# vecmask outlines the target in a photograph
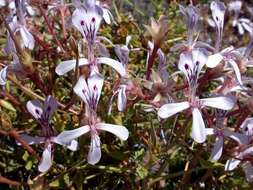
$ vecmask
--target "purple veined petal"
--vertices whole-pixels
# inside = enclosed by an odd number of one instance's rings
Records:
[[[32,101],[28,101],[26,105],[27,110],[29,111],[36,120],[40,119],[43,113],[42,103],[38,100],[30,100]]]
[[[8,66],[5,66],[4,68],[0,70],[0,85],[4,86],[6,84],[7,80],[7,72]]]
[[[90,130],[90,126],[88,125],[84,126],[83,126],[79,128],[73,130],[65,131],[62,132],[53,139],[53,143],[54,142],[61,145],[70,146],[73,140],[83,135],[84,134],[88,133]]]
[[[215,129],[213,128],[205,128],[205,131],[206,135],[214,135],[215,133]]]
[[[47,146],[46,145],[42,155],[41,161],[38,167],[39,171],[41,172],[45,172],[50,169],[50,168],[52,165],[52,144],[49,143]]]
[[[227,160],[227,161],[225,165],[225,171],[231,171],[235,169],[240,163],[241,161],[239,159],[235,159],[234,158]]]
[[[45,137],[39,137],[35,136],[35,137],[25,134],[20,134],[20,138],[26,142],[30,145],[35,144],[41,144],[45,142]],[[18,142],[17,143],[20,147],[21,143]]]
[[[32,50],[33,49],[35,45],[35,41],[33,35],[29,32],[25,26],[22,26],[20,29],[20,31],[21,37],[25,47],[27,47],[27,48]]]
[[[193,108],[192,113],[193,118],[192,129],[191,136],[194,140],[195,141],[198,143],[203,143],[206,139],[205,123],[204,123],[201,112],[197,108]]]
[[[243,169],[245,173],[247,181],[249,182],[253,182],[253,168],[252,164],[248,161],[247,161],[243,163],[242,166]]]
[[[249,140],[249,139],[246,135],[234,132],[227,129],[224,129],[223,134],[224,132],[224,136],[228,137],[236,141],[241,144],[248,144]]]
[[[122,77],[126,75],[126,70],[122,63],[119,62],[113,59],[104,57],[99,57],[101,58],[97,58],[97,63],[100,64],[105,64],[111,67],[117,71]]]
[[[223,146],[223,141],[224,141],[223,137],[217,137],[216,140],[214,147],[213,147],[210,159],[213,161],[218,161],[220,158],[222,154]]]
[[[203,67],[206,63],[207,62],[208,56],[205,50],[194,49],[192,52],[192,59],[194,66],[198,68],[197,70],[198,72],[197,71],[197,76],[199,75]]]
[[[54,112],[57,108],[58,107],[58,103],[56,99],[53,96],[49,95],[45,100],[43,110],[43,114],[44,118],[48,120],[49,121],[51,119]]]
[[[100,161],[101,157],[101,144],[99,136],[97,134],[93,134],[91,137],[91,142],[89,151],[87,161],[88,159],[88,163],[94,165]]]
[[[85,76],[81,76],[75,86],[73,90],[86,104],[88,104],[90,96],[91,96],[90,94],[90,90],[84,77]]]
[[[99,8],[95,6],[92,7],[87,9],[86,9],[82,7],[77,8],[73,13],[72,16],[72,21],[73,25],[77,28],[86,39],[88,43],[92,43],[95,42],[96,35],[99,28],[102,20],[102,16],[103,12],[102,9]]]
[[[167,118],[174,115],[179,112],[180,112],[189,108],[190,106],[189,102],[182,102],[180,103],[172,103],[163,105],[158,111],[158,116],[163,119]]]
[[[200,99],[201,105],[202,105],[206,106],[220,109],[225,110],[230,110],[234,107],[235,103],[235,102],[232,98],[224,97],[213,97],[215,98],[210,98]]]
[[[70,71],[75,69],[76,65],[76,60],[66,60],[68,61],[63,61],[58,65],[57,66],[55,70],[56,73],[61,76],[62,75],[63,75],[69,72]],[[82,59],[79,59],[79,66],[87,65],[89,64],[88,59],[84,58],[80,58]]]
[[[183,52],[185,53],[181,53],[180,56],[178,67],[180,71],[182,71],[186,77],[189,83],[190,83],[190,78],[189,78],[190,76],[188,75],[191,75],[191,72],[189,72],[194,70],[194,65],[192,61],[192,54],[188,52]]]
[[[212,12],[212,16],[214,21],[215,21],[217,27],[222,29],[224,24],[224,20],[225,10],[226,8],[223,2],[217,1],[212,1],[210,5],[210,8]]]
[[[212,68],[216,67],[223,59],[223,55],[222,57],[221,53],[216,53],[216,54],[208,56],[208,61],[207,59],[206,65],[207,67]]]
[[[228,61],[231,66],[232,66],[234,71],[236,75],[236,77],[240,85],[243,85],[242,81],[241,76],[240,70],[237,64],[234,60],[231,59]]]
[[[99,130],[103,130],[111,133],[115,135],[122,140],[127,140],[127,139],[129,135],[129,133],[127,129],[123,126],[110,124],[102,123],[98,123],[96,126],[97,129]]]
[[[100,98],[104,82],[104,79],[102,75],[96,72],[95,72],[93,73],[89,76],[87,80],[88,86],[91,96],[91,97],[96,98],[96,106]]]
[[[78,147],[78,142],[76,140],[72,140],[68,146],[67,147],[68,149],[72,151],[76,151]]]
[[[121,113],[122,112],[125,110],[127,102],[126,90],[127,86],[125,85],[121,85],[118,92],[118,96],[117,103],[118,109]]]

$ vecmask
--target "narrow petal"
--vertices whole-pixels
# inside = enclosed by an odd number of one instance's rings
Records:
[[[226,164],[225,165],[225,171],[231,171],[235,169],[239,164],[241,161],[237,159],[232,158],[232,159],[227,160]]]
[[[27,109],[30,113],[31,114],[32,114],[34,118],[38,120],[40,118],[41,118],[43,112],[42,103],[38,100],[30,100],[32,101],[28,101],[26,105]]]
[[[235,104],[234,100],[230,98],[226,97],[213,97],[215,98],[210,98],[202,99],[200,100],[202,105],[206,106],[220,109],[225,110],[231,110]]]
[[[216,67],[223,59],[223,56],[219,53],[209,56],[208,57],[208,61],[207,59],[206,65],[207,67],[212,68]]]
[[[118,109],[121,113],[122,112],[125,110],[127,101],[126,92],[126,85],[121,85],[119,90],[118,93],[118,98],[117,103]]]
[[[97,61],[98,64],[105,64],[115,69],[121,76],[125,76],[126,74],[126,70],[122,63],[119,62],[113,59],[104,57],[100,57],[102,58],[98,58]]]
[[[76,65],[76,60],[66,60],[68,61],[63,61],[58,65],[57,66],[55,70],[56,73],[61,76],[62,75],[63,75],[69,72],[70,71],[75,69]],[[89,63],[87,59],[86,58],[82,58],[80,59],[79,60],[79,66],[88,65]]]
[[[224,141],[223,137],[217,137],[216,140],[214,147],[213,147],[210,159],[213,161],[218,161],[220,158],[222,154],[223,146],[223,141]]]
[[[35,41],[33,35],[29,32],[25,26],[22,26],[20,29],[20,33],[25,47],[31,49],[33,49],[35,45]]]
[[[45,142],[45,137],[39,137],[35,136],[35,137],[25,134],[20,134],[20,138],[26,142],[30,145],[35,144],[40,144]],[[21,144],[18,142],[16,143],[20,146]]]
[[[100,98],[104,82],[104,79],[102,75],[98,73],[94,72],[87,80],[88,85],[90,93],[90,98],[94,99],[93,100],[93,105],[94,103],[96,107],[98,103]]]
[[[90,94],[90,90],[84,77],[85,76],[81,76],[75,86],[73,90],[87,105],[89,100]]]
[[[206,51],[205,51],[201,49],[196,49],[192,51],[192,58],[193,64],[196,64],[193,66],[197,67],[197,75],[198,77],[203,67],[206,63],[208,59],[208,55],[207,55]]]
[[[189,102],[182,102],[180,103],[172,103],[163,105],[158,111],[158,116],[163,119],[164,119],[176,114],[176,113],[180,112],[189,108],[190,106]]]
[[[227,129],[223,129],[225,130],[223,132],[225,136],[230,138],[236,141],[241,144],[247,144],[249,141],[249,139],[246,135],[234,132]]]
[[[98,163],[101,158],[101,144],[99,136],[96,134],[95,134],[91,136],[91,140],[90,149],[88,154],[88,158],[87,159],[89,164],[96,165],[94,164]]]
[[[198,143],[203,143],[206,139],[205,127],[205,123],[204,122],[200,111],[198,110],[200,109],[194,108],[192,112],[193,120],[192,128],[192,132],[191,135],[195,142],[196,141]]]
[[[0,85],[4,86],[6,84],[7,78],[7,72],[8,66],[4,67],[4,68],[0,70]]]
[[[121,139],[122,140],[127,140],[128,136],[129,136],[129,132],[128,131],[124,126],[116,125],[109,124],[103,123],[98,123],[96,126],[97,129],[107,131],[115,135]]]
[[[51,146],[53,145],[49,144],[45,147],[45,148],[43,152],[41,161],[38,167],[38,168],[40,172],[45,172],[50,169],[50,168],[52,164],[52,158],[51,156],[52,152],[52,148]]]
[[[234,71],[236,75],[236,77],[240,85],[243,85],[242,81],[241,76],[240,70],[237,64],[234,60],[229,60],[229,62],[233,68]]]
[[[54,142],[61,145],[65,145],[67,146],[71,145],[72,141],[77,138],[90,131],[90,126],[86,125],[87,126],[83,126],[79,128],[73,130],[65,131],[61,132],[58,136],[54,138]]]

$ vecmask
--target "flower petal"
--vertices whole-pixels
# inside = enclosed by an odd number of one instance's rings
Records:
[[[6,84],[7,78],[7,72],[8,66],[4,67],[4,68],[0,70],[0,85],[4,86]]]
[[[202,99],[200,100],[202,105],[206,106],[220,109],[225,110],[231,110],[235,104],[234,100],[232,98],[224,97],[213,97],[215,98],[210,98]]]
[[[43,152],[41,161],[38,167],[39,171],[42,172],[46,172],[52,165],[52,148],[51,146],[53,145],[49,144],[45,147],[45,148]]]
[[[87,126],[83,126],[79,128],[73,130],[65,131],[61,132],[59,135],[54,138],[54,142],[58,144],[63,145],[70,146],[73,140],[83,135],[84,134],[89,132],[90,130],[90,126],[86,125]]]
[[[32,101],[28,101],[26,105],[27,109],[30,113],[31,114],[32,114],[35,119],[38,120],[40,118],[41,118],[43,112],[42,103],[38,100],[30,100]]]
[[[210,159],[213,161],[218,161],[220,158],[222,154],[223,146],[223,141],[224,141],[223,137],[217,137],[216,140],[214,147],[213,147]]]
[[[234,158],[227,160],[227,161],[225,165],[225,171],[231,171],[235,169],[240,163],[241,161],[239,159],[235,159]]]
[[[85,76],[81,76],[75,86],[73,90],[87,105],[89,100],[90,94],[90,90],[84,77]]]
[[[99,101],[101,94],[104,82],[104,79],[102,75],[98,73],[94,72],[95,73],[91,74],[87,80],[88,85],[90,93],[90,98],[94,99],[93,100],[93,104],[96,108]]]
[[[43,114],[44,117],[43,118],[48,120],[48,122],[51,118],[54,112],[57,108],[58,107],[58,103],[56,99],[52,96],[51,95],[47,96],[47,97],[44,103]]]
[[[243,85],[242,81],[241,76],[240,70],[237,64],[234,60],[229,60],[229,62],[233,68],[234,71],[236,75],[236,77],[240,85]]]
[[[189,102],[183,102],[179,103],[172,103],[163,105],[158,111],[158,116],[163,119],[167,118],[173,115],[186,109],[190,107],[190,106]]]
[[[57,66],[55,70],[56,73],[61,76],[62,75],[63,75],[69,72],[70,71],[75,69],[76,65],[76,60],[66,60],[68,61],[63,61],[58,65]],[[79,66],[88,65],[89,63],[87,59],[85,58],[80,58],[79,61]]]
[[[89,164],[96,165],[94,164],[98,163],[101,158],[101,144],[99,136],[96,134],[95,134],[91,136],[91,140],[90,149],[88,154],[88,158],[87,159]]]
[[[20,31],[21,37],[25,47],[31,49],[31,50],[33,49],[35,45],[35,41],[33,35],[29,32],[25,26],[22,26],[20,29]]]
[[[225,130],[223,132],[226,137],[229,137],[234,140],[241,144],[248,144],[249,140],[249,139],[246,135],[234,132],[227,129],[223,129]]]
[[[215,129],[213,128],[205,128],[205,131],[206,135],[214,135],[215,133]]]
[[[70,144],[70,145],[67,146],[68,149],[72,151],[76,151],[78,146],[78,142],[76,140],[72,140]]]
[[[39,137],[35,136],[35,137],[25,134],[20,134],[20,138],[26,142],[30,145],[35,144],[40,144],[45,142],[45,137]],[[16,143],[20,146],[22,144],[18,142]]]
[[[98,123],[96,126],[97,129],[107,131],[115,135],[121,139],[122,140],[127,140],[127,139],[129,135],[129,133],[127,129],[123,126],[110,124],[102,123]]]
[[[110,58],[104,57],[99,57],[101,58],[97,58],[97,63],[100,64],[105,64],[115,69],[121,76],[125,76],[126,74],[126,70],[122,63],[120,63],[120,62]]]
[[[125,110],[127,101],[126,92],[126,87],[127,89],[126,85],[121,85],[118,92],[118,98],[117,103],[118,109],[121,113],[122,112]]]
[[[208,61],[207,59],[206,65],[207,67],[212,68],[216,67],[223,59],[223,56],[219,53],[216,54],[208,56]]]
[[[202,117],[201,112],[198,110],[200,109],[194,108],[192,112],[193,119],[192,130],[191,135],[195,142],[196,141],[198,143],[202,143],[206,140],[205,125],[205,124]]]

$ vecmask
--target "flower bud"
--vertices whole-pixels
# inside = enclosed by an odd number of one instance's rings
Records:
[[[156,44],[160,44],[164,39],[166,36],[168,32],[168,20],[166,16],[163,15],[162,14],[157,22],[154,18],[151,18],[151,24],[150,26],[146,25],[145,26],[147,30],[148,35],[150,35],[153,39]]]

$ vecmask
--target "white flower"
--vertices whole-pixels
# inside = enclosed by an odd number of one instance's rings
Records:
[[[231,99],[227,97],[216,97],[212,98],[208,98],[197,100],[195,101],[197,102],[187,102],[189,101],[178,103],[171,103],[163,105],[158,111],[158,116],[163,119],[165,119],[178,113],[189,108],[193,109],[192,110],[193,122],[192,127],[192,131],[191,135],[194,140],[199,143],[203,143],[206,139],[205,123],[204,123],[201,112],[200,113],[200,108],[204,106],[207,106],[224,110],[228,110],[232,109],[234,105],[234,101]]]
[[[241,144],[244,144],[248,142],[247,137],[243,134],[237,133],[232,131],[228,128],[215,129],[213,128],[206,128],[206,134],[209,135],[215,135],[216,139],[215,138],[215,143],[213,147],[210,159],[213,161],[218,161],[220,158],[222,154],[224,141],[224,138],[228,137],[236,141]]]
[[[100,140],[99,135],[98,135],[101,130],[109,132],[115,135],[121,139],[122,140],[127,140],[129,133],[127,129],[124,126],[101,123],[100,122],[91,125],[87,125],[73,130],[68,131],[64,131],[58,135],[58,143],[61,144],[68,144],[73,140],[81,136],[86,133],[90,132],[91,140],[90,148],[87,159],[89,163],[93,165],[100,161],[101,155],[101,144]]]
[[[52,153],[53,143],[56,143],[62,145],[67,146],[67,148],[73,151],[75,151],[76,150],[78,145],[77,141],[73,140],[65,144],[61,144],[61,137],[56,136],[52,127],[50,123],[51,118],[55,110],[57,109],[58,105],[57,101],[51,96],[48,96],[45,101],[43,106],[42,103],[38,100],[33,100],[28,102],[27,104],[27,108],[28,110],[31,114],[38,122],[41,125],[42,129],[42,136],[38,137],[34,137],[24,134],[21,135],[21,138],[29,144],[44,144],[44,148],[42,156],[42,158],[38,167],[39,171],[41,172],[45,172],[51,167],[52,163]]]

